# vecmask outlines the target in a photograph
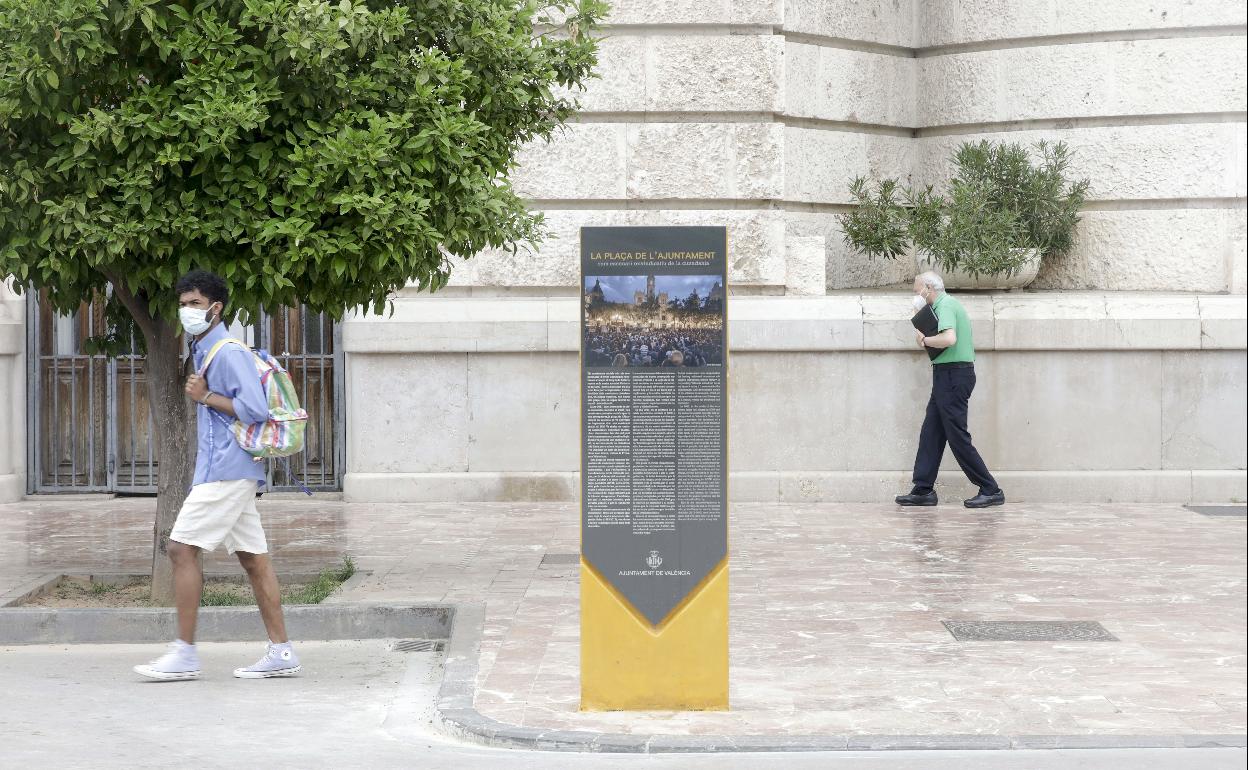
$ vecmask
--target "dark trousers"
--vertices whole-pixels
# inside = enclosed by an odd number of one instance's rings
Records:
[[[947,443],[964,474],[984,494],[994,494],[1001,491],[973,444],[967,425],[969,400],[975,386],[976,378],[973,366],[945,366],[933,366],[933,386],[921,432],[913,476],[914,491],[924,493],[933,490]]]

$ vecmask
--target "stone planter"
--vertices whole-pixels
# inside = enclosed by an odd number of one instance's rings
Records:
[[[961,270],[948,271],[916,255],[917,272],[933,271],[943,278],[946,288],[958,290],[1007,290],[1024,288],[1032,283],[1037,277],[1041,263],[1040,251],[1032,249],[1029,257],[1017,273],[1010,275],[997,275],[983,274],[972,276]]]

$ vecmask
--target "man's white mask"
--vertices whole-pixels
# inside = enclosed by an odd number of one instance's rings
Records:
[[[208,319],[208,311],[204,309],[185,307],[179,308],[179,319],[184,330],[191,335],[198,335],[203,333],[211,327],[211,323]]]

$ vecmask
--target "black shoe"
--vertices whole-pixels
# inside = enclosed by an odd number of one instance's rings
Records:
[[[1003,492],[1000,491],[996,493],[986,495],[981,493],[970,499],[963,501],[966,508],[984,508],[996,506],[1001,506],[1005,504],[1005,497]]]
[[[897,496],[895,500],[896,505],[907,507],[918,506],[929,507],[938,505],[938,499],[937,495],[933,490],[926,493],[913,493]]]

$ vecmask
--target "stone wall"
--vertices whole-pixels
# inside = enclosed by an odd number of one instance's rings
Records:
[[[25,458],[26,448],[24,428],[26,418],[24,344],[24,303],[13,294],[7,281],[0,280],[0,503],[18,500],[25,492]]]
[[[847,251],[834,215],[846,209],[848,180],[859,174],[896,176],[917,183],[939,183],[946,175],[949,152],[965,140],[1064,140],[1076,151],[1075,173],[1091,177],[1093,185],[1076,252],[1043,267],[1038,288],[1245,293],[1245,5],[1221,0],[1088,2],[1073,0],[1019,3],[1012,0],[719,0],[715,2],[631,0],[616,3],[602,46],[600,76],[583,96],[583,115],[554,141],[529,147],[515,185],[550,217],[552,239],[530,260],[488,253],[454,277],[458,287],[568,287],[576,281],[576,229],[583,224],[728,223],[732,233],[734,284],[740,293],[809,295],[844,288],[895,284],[913,271],[910,264],[868,261]],[[811,248],[822,238],[823,261],[812,265]]]
[[[977,443],[1012,498],[1033,501],[1242,501],[1246,495],[1245,370],[1248,314],[1243,297],[1062,293],[964,296],[981,356],[970,424]],[[400,301],[393,318],[354,318],[345,323],[344,346],[348,354],[348,459],[345,496],[354,501],[573,499],[579,458],[578,301],[574,298],[465,298]],[[914,346],[905,293],[843,294],[807,298],[736,298],[730,302],[730,459],[732,500],[884,501],[907,485],[930,381],[926,359]],[[946,457],[945,495],[971,493],[950,457]]]
[[[600,75],[584,94],[582,114],[552,141],[527,147],[514,184],[548,219],[550,237],[537,251],[483,254],[459,265],[443,298],[402,294],[393,319],[360,318],[347,322],[348,495],[358,500],[570,498],[577,461],[577,335],[578,229],[586,225],[706,224],[727,226],[730,237],[733,499],[880,499],[904,484],[927,372],[909,348],[902,295],[855,291],[906,282],[914,265],[864,259],[846,251],[835,216],[847,210],[847,182],[857,175],[896,176],[915,183],[937,183],[947,176],[949,151],[966,139],[1065,140],[1076,150],[1075,173],[1093,177],[1093,187],[1074,254],[1044,266],[1037,288],[1156,294],[1053,294],[970,297],[983,357],[973,420],[987,453],[1013,495],[1039,499],[1227,500],[1244,498],[1245,204],[1245,3],[1222,0],[923,0],[615,0],[602,48]],[[0,501],[23,493],[25,414],[22,305],[0,298]]]

